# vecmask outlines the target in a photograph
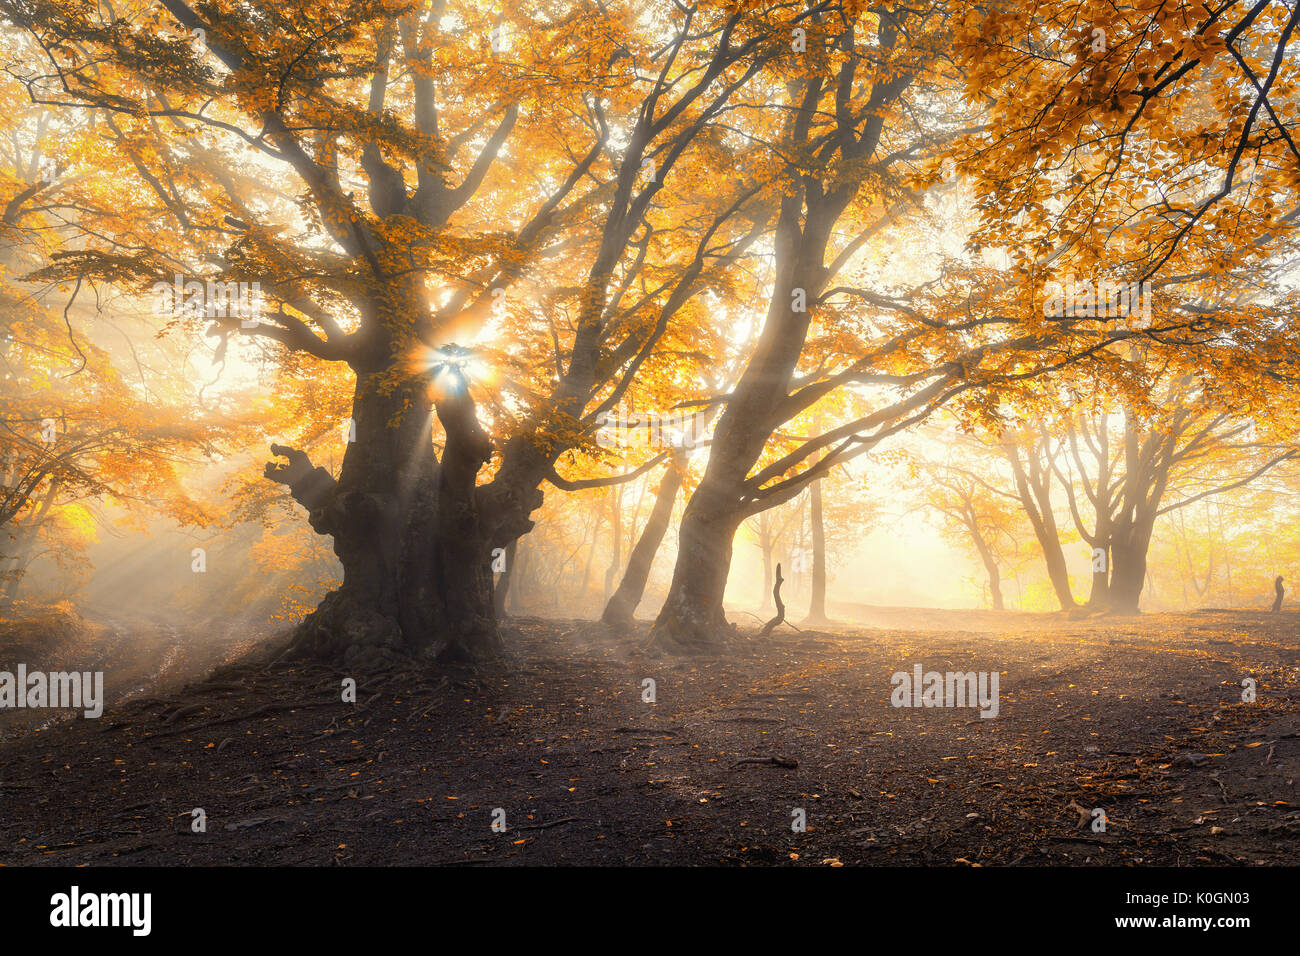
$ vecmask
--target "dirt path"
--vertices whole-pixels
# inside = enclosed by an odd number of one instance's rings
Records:
[[[57,614],[23,622],[17,629],[22,639],[7,643],[0,635],[0,667],[11,671],[20,660],[31,670],[105,672],[105,712],[117,711],[128,702],[151,694],[175,692],[186,680],[207,674],[215,667],[247,653],[256,645],[245,626],[226,619],[195,622],[186,628],[162,615],[141,614],[134,617],[95,617],[91,623],[79,617],[71,621]],[[0,709],[0,740],[75,720],[75,711]]]
[[[826,864],[1293,864],[1300,825],[1300,615],[1208,613],[1083,622],[1008,616],[1006,629],[963,630],[963,612],[934,612],[947,629],[781,632],[721,658],[683,660],[645,654],[642,634],[614,639],[598,625],[525,619],[511,624],[511,660],[471,679],[452,681],[436,674],[362,678],[358,704],[340,702],[341,674],[322,667],[226,667],[205,684],[112,707],[100,721],[73,720],[0,746],[0,863],[425,864]],[[927,671],[997,671],[999,716],[983,720],[975,709],[891,707],[891,676],[918,663]],[[1257,702],[1241,703],[1243,677],[1257,681]],[[206,832],[192,832],[193,808],[206,811]],[[1107,816],[1104,834],[1090,827],[1094,807]],[[492,831],[495,809],[504,810],[506,832]],[[791,831],[796,809],[806,817],[807,832]],[[654,680],[655,703],[642,702],[646,678]]]

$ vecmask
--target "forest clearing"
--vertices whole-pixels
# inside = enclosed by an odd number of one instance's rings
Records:
[[[13,804],[0,827],[0,863],[38,865],[257,865],[627,864],[636,865],[1290,865],[1300,824],[1300,713],[1295,694],[1300,672],[1295,611],[1281,619],[1248,611],[1161,616],[1138,623],[971,619],[949,611],[924,629],[842,627],[759,637],[751,629],[728,654],[680,662],[643,649],[645,633],[610,641],[603,625],[524,619],[510,624],[512,656],[498,668],[453,680],[400,672],[368,682],[356,707],[337,702],[337,675],[322,667],[228,664],[206,679],[118,706],[112,723],[70,722],[5,745],[0,770],[6,780],[51,781],[57,797],[6,791]],[[891,709],[889,674],[916,661],[964,670],[1003,661],[1000,719],[944,710]],[[1251,708],[1241,702],[1241,676],[1253,676],[1269,705]],[[191,834],[190,806],[207,808],[208,833]],[[1107,829],[1094,834],[1087,812],[1105,807]],[[808,831],[791,832],[790,813],[806,807]],[[79,808],[51,824],[49,801]],[[507,831],[491,831],[492,810],[505,809]],[[642,700],[645,675],[657,681],[655,703]]]

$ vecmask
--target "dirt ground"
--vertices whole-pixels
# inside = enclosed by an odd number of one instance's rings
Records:
[[[1300,614],[1212,611],[1079,621],[1051,615],[877,609],[868,624],[798,632],[784,626],[761,642],[748,627],[726,655],[681,659],[644,650],[645,630],[615,636],[598,624],[522,618],[508,623],[509,658],[477,675],[420,674],[350,675],[318,665],[264,665],[232,629],[111,623],[61,648],[60,661],[88,660],[105,670],[110,702],[99,721],[70,716],[37,730],[30,712],[0,711],[0,864],[220,864],[743,865],[1294,865],[1300,829]],[[999,714],[983,720],[975,709],[891,707],[892,673],[925,669],[999,673]],[[210,677],[181,688],[177,675],[215,665]],[[341,702],[342,679],[360,683],[357,704]],[[1241,701],[1246,676],[1258,683],[1255,703]],[[1092,831],[1093,808],[1105,811],[1106,831]],[[193,832],[194,808],[205,811],[206,832]],[[646,678],[654,680],[654,703],[643,700]],[[802,809],[807,832],[791,830]]]

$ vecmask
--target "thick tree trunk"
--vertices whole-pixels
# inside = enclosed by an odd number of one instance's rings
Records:
[[[1046,528],[1040,540],[1050,580],[1062,610],[1073,609],[1076,605],[1070,587],[1067,563],[1053,524],[1051,528]]]
[[[1001,611],[1005,609],[1004,600],[1001,588],[1000,576],[1000,572],[995,562],[989,570],[989,582],[993,607],[994,610]]]
[[[446,615],[445,622],[436,615],[422,615],[417,622],[419,628],[445,626],[448,640],[445,652],[467,660],[493,656],[501,648],[496,624],[491,565],[491,546],[480,518],[476,482],[478,472],[490,459],[493,448],[490,438],[478,422],[473,401],[466,391],[458,391],[437,401],[437,415],[446,433],[446,443],[438,477],[436,548],[432,568]],[[421,542],[412,539],[408,552],[419,553]],[[407,588],[423,582],[406,581]]]
[[[1112,571],[1109,590],[1110,608],[1113,612],[1123,614],[1138,614],[1140,598],[1147,575],[1147,555],[1151,533],[1151,521],[1143,520],[1125,528],[1114,536],[1111,549]]]
[[[290,466],[267,465],[267,477],[288,485],[294,498],[308,509],[311,526],[320,533],[331,535],[345,578],[299,626],[295,638],[297,650],[365,668],[382,665],[409,654],[435,654],[445,660],[472,660],[491,656],[499,649],[492,592],[490,546],[479,518],[475,485],[477,473],[491,454],[491,443],[477,422],[473,401],[463,387],[438,398],[435,410],[447,436],[441,463],[436,460],[432,446],[433,396],[426,378],[409,378],[393,387],[391,367],[359,373],[353,405],[355,440],[349,443],[337,483],[323,468],[313,468],[304,453],[273,445],[272,452],[289,458]]]
[[[727,625],[723,608],[723,600],[732,557],[733,538],[743,517],[735,508],[735,495],[707,485],[707,476],[689,501],[680,526],[678,556],[668,596],[654,624],[654,641],[673,650],[692,650],[705,648],[719,641]]]
[[[828,623],[825,606],[826,590],[826,556],[822,492],[819,478],[810,485],[813,556],[810,608],[805,623],[814,625]]]
[[[1109,594],[1111,612],[1123,614],[1137,614],[1143,587],[1147,580],[1147,558],[1154,525],[1168,482],[1177,432],[1154,432],[1143,438],[1134,415],[1126,409],[1125,450],[1126,471],[1122,494],[1122,507],[1113,521],[1111,531],[1111,573]]]
[[[1109,594],[1111,610],[1117,613],[1128,614],[1136,614],[1139,610],[1140,596],[1145,578],[1145,555],[1139,553],[1133,548],[1116,546],[1113,551],[1114,555],[1114,571]]]
[[[640,537],[631,552],[626,570],[618,587],[604,609],[602,620],[608,625],[624,627],[633,624],[635,610],[642,598],[655,557],[670,524],[674,504],[682,483],[684,463],[672,459],[667,466],[658,488],[653,508]]]
[[[1110,583],[1112,568],[1112,541],[1113,531],[1111,523],[1110,500],[1104,488],[1097,494],[1102,496],[1097,506],[1098,514],[1094,532],[1090,537],[1094,550],[1100,548],[1103,552],[1100,570],[1094,556],[1091,587],[1087,605],[1091,608],[1108,608],[1110,600]],[[1109,474],[1104,472],[1101,480],[1109,481]]]

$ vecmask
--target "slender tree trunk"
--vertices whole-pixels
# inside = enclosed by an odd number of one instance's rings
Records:
[[[611,597],[614,586],[614,579],[622,565],[622,509],[621,505],[622,497],[622,485],[610,487],[611,529],[612,553],[604,579],[603,601],[607,605]]]
[[[781,564],[777,563],[775,571],[775,581],[773,589],[773,596],[776,606],[776,615],[766,622],[760,632],[759,637],[766,638],[770,633],[785,620],[785,606],[780,593],[781,586],[783,582],[781,571]]]
[[[1216,509],[1218,520],[1218,537],[1222,544],[1224,565],[1228,598],[1228,607],[1235,606],[1235,600],[1233,594],[1232,569],[1229,547],[1229,540],[1223,533],[1223,519],[1221,506],[1216,503]]]
[[[1067,563],[1057,533],[1054,519],[1043,521],[1043,534],[1040,539],[1050,580],[1062,610],[1068,610],[1076,607],[1071,590]]]
[[[1018,449],[1010,444],[1003,448],[1011,464],[1019,498],[1028,516],[1042,551],[1050,580],[1062,610],[1069,610],[1076,606],[1070,587],[1068,569],[1051,505],[1048,472],[1031,458],[1028,475],[1020,460]]]
[[[13,566],[9,571],[11,576],[5,581],[3,589],[0,593],[0,606],[10,607],[16,600],[24,572],[22,561],[22,556],[5,557],[6,561],[13,560]]]
[[[811,516],[813,555],[810,610],[805,623],[812,624],[823,624],[828,622],[825,609],[826,589],[826,555],[821,482],[819,478],[811,484]]]
[[[1001,588],[1000,571],[996,563],[994,562],[988,571],[989,575],[988,580],[991,593],[993,608],[994,610],[1001,611],[1005,609],[1004,600]]]
[[[967,527],[971,534],[982,562],[986,571],[993,609],[1000,611],[1005,609],[1001,585],[1000,570],[995,556],[980,532],[977,522],[972,512],[967,523]]]
[[[0,605],[11,606],[15,602],[32,555],[35,549],[40,528],[48,516],[57,497],[61,483],[57,478],[48,483],[34,512],[25,518],[21,523],[11,522],[7,530],[12,540],[10,547],[13,553],[0,560],[11,560],[13,565],[0,597]],[[6,529],[0,528],[0,534],[4,534]]]
[[[514,539],[506,546],[504,555],[506,567],[494,584],[494,606],[496,615],[499,620],[509,616],[506,605],[511,585],[516,573],[518,546],[518,539]]]
[[[773,552],[775,543],[771,528],[771,522],[770,513],[765,511],[760,514],[759,540],[763,564],[763,589],[761,609],[765,611],[771,607],[771,593],[773,578]]]
[[[518,550],[519,558],[512,576],[508,596],[508,610],[515,615],[525,612],[531,605],[532,595],[535,591],[533,585],[534,577],[531,558],[534,546],[524,540]]]
[[[603,514],[597,511],[594,516],[589,546],[584,564],[579,594],[579,603],[585,607],[587,603],[587,597],[594,555],[599,539],[600,530],[603,522]]]
[[[676,498],[682,484],[684,463],[674,459],[669,462],[659,485],[650,515],[640,537],[631,552],[626,570],[618,587],[604,609],[602,620],[608,625],[625,627],[633,623],[635,610],[642,598],[655,557],[670,524]]]
[[[1109,588],[1109,570],[1093,570],[1090,595],[1087,603],[1088,607],[1104,607],[1109,606],[1110,597]],[[1108,565],[1111,559],[1109,554],[1105,554],[1105,559]]]
[[[15,551],[11,554],[3,557],[3,562],[12,562],[12,566],[7,571],[8,576],[0,593],[0,606],[11,606],[16,600],[26,573],[28,558],[34,548],[26,529],[19,529],[15,542],[11,546]]]

